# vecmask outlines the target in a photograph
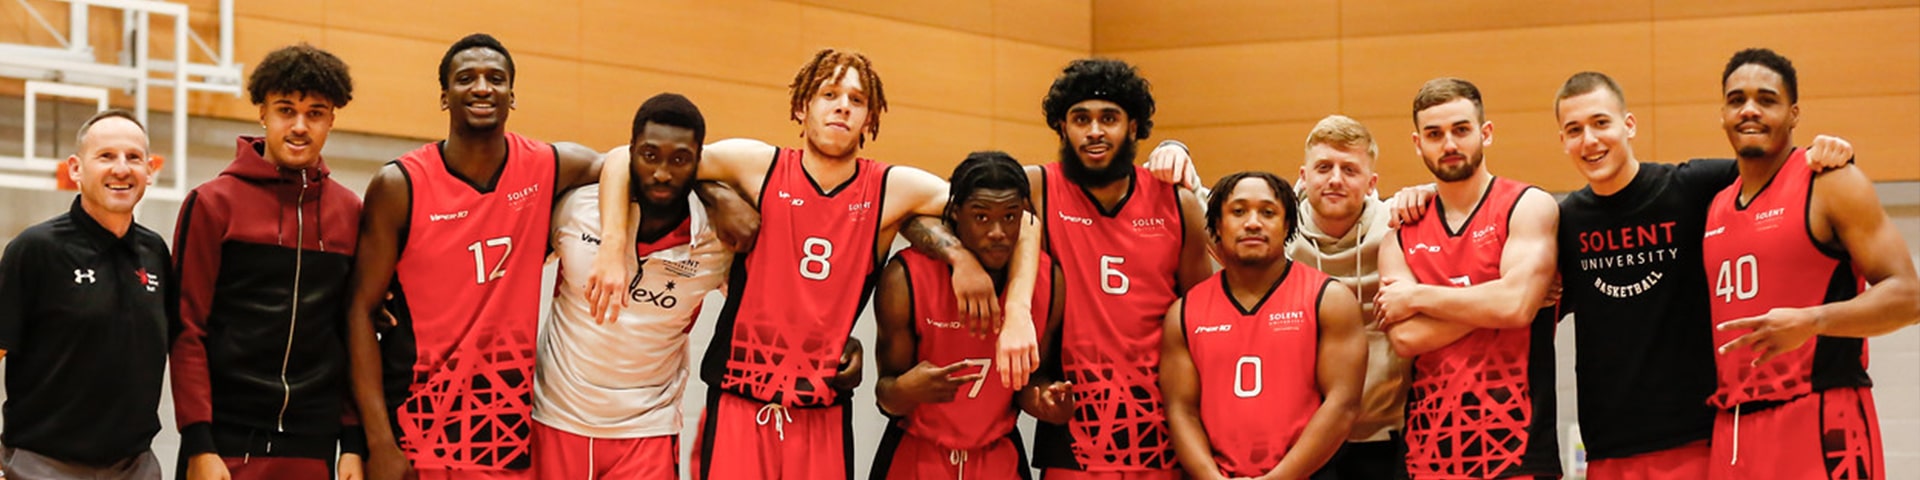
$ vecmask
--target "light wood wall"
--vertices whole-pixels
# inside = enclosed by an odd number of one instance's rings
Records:
[[[660,90],[685,93],[703,107],[715,138],[746,136],[796,146],[798,127],[788,120],[785,83],[817,47],[836,46],[868,52],[885,80],[893,105],[867,155],[944,173],[970,150],[1003,148],[1029,164],[1052,160],[1058,140],[1042,121],[1038,104],[1053,76],[1071,59],[1092,54],[1134,61],[1153,83],[1160,108],[1155,137],[1187,140],[1209,179],[1233,170],[1266,169],[1295,176],[1305,133],[1324,114],[1342,113],[1362,120],[1381,138],[1383,190],[1429,179],[1411,147],[1410,97],[1426,78],[1461,75],[1481,86],[1496,133],[1488,158],[1493,171],[1564,192],[1582,184],[1559,147],[1550,101],[1565,77],[1582,69],[1607,72],[1621,82],[1641,126],[1634,143],[1642,160],[1669,161],[1730,155],[1718,126],[1718,75],[1726,58],[1741,47],[1766,46],[1783,52],[1800,67],[1803,119],[1797,140],[1828,131],[1852,140],[1868,173],[1879,180],[1920,180],[1920,0],[1753,1],[1649,0],[1585,3],[1484,0],[1444,3],[1403,0],[972,0],[956,1],[684,0],[446,1],[249,0],[237,3],[237,58],[250,64],[277,46],[304,40],[337,53],[352,66],[358,92],[336,128],[421,139],[441,139],[447,130],[434,70],[445,47],[468,32],[493,32],[513,51],[520,70],[511,128],[541,139],[578,141],[600,149],[624,142],[637,103]],[[0,2],[0,41],[49,41],[14,2]],[[258,115],[243,98],[198,94],[192,112],[244,120]],[[214,24],[214,0],[190,0],[196,28],[209,35]],[[92,37],[97,46],[117,43],[117,26],[96,20]],[[28,0],[60,26],[66,7],[52,0]],[[18,94],[18,81],[0,80],[0,94]],[[167,109],[167,96],[155,95],[157,108]]]
[[[1091,51],[1091,0],[891,1],[668,0],[446,1],[245,0],[237,3],[236,61],[252,63],[282,45],[302,40],[336,53],[349,64],[356,83],[355,99],[341,112],[335,128],[423,139],[444,138],[449,120],[438,108],[437,66],[446,48],[469,32],[493,33],[512,51],[518,70],[515,89],[518,103],[509,128],[539,139],[576,141],[601,149],[626,142],[633,112],[644,99],[663,90],[684,93],[701,106],[710,126],[709,138],[750,137],[797,147],[799,127],[789,120],[787,83],[817,48],[832,46],[868,53],[882,77],[891,103],[877,141],[869,141],[866,156],[929,169],[944,176],[968,151],[999,148],[1033,163],[1053,156],[1057,142],[1042,122],[1039,104],[1055,71]],[[51,41],[10,1],[0,5],[0,41]],[[257,118],[257,110],[243,98],[197,94],[192,113],[240,119]],[[191,0],[195,28],[209,36],[216,22],[214,0]],[[50,0],[30,0],[57,25],[64,25],[66,7]],[[96,20],[96,43],[113,45],[118,27],[100,28]],[[17,81],[0,80],[0,93],[18,95]],[[155,95],[155,108],[167,109],[168,99]],[[156,55],[170,55],[171,48],[156,48]]]
[[[1920,0],[1869,0],[1724,2],[1713,0],[1578,2],[1499,0],[1432,2],[1410,0],[1188,0],[1101,0],[1093,6],[1094,53],[1133,61],[1153,83],[1159,107],[1155,137],[1180,138],[1192,146],[1204,172],[1222,173],[1245,169],[1274,170],[1290,178],[1297,175],[1307,131],[1322,116],[1340,112],[1367,124],[1381,144],[1381,190],[1432,180],[1412,147],[1411,98],[1426,79],[1456,75],[1480,85],[1496,139],[1487,156],[1491,171],[1566,192],[1584,185],[1560,147],[1551,102],[1564,79],[1581,70],[1605,71],[1621,83],[1640,126],[1633,144],[1640,159],[1673,162],[1695,157],[1732,156],[1719,125],[1719,74],[1732,52],[1754,45],[1772,48],[1793,60],[1800,74],[1802,122],[1794,138],[1805,144],[1815,133],[1836,133],[1855,143],[1860,165],[1878,180],[1920,180]]]

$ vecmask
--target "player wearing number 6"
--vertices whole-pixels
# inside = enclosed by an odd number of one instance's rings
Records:
[[[1738,157],[1739,179],[1716,196],[1708,210],[1703,243],[1704,265],[1713,292],[1709,302],[1715,327],[1717,387],[1708,402],[1721,409],[1714,423],[1709,479],[1887,478],[1867,365],[1865,338],[1890,333],[1920,320],[1920,294],[1908,250],[1882,208],[1870,180],[1857,168],[1846,166],[1816,174],[1806,166],[1806,150],[1793,147],[1791,134],[1799,119],[1797,75],[1790,61],[1768,49],[1751,49],[1736,53],[1723,70],[1722,126]]]
[[[1347,287],[1312,267],[1288,260],[1284,247],[1299,227],[1297,203],[1289,183],[1266,172],[1242,172],[1225,177],[1213,188],[1206,215],[1208,232],[1224,268],[1186,293],[1165,315],[1159,382],[1167,400],[1166,410],[1180,462],[1193,478],[1203,480],[1234,478],[1313,478],[1342,445],[1359,411],[1360,391],[1365,377],[1367,349],[1358,300]]]
[[[882,412],[891,418],[870,475],[871,479],[1027,479],[1031,471],[1016,427],[1015,390],[987,378],[995,348],[994,340],[968,334],[958,313],[952,292],[950,266],[917,250],[902,250],[883,270],[874,308],[879,333],[876,353],[881,375],[875,392]],[[1030,187],[1019,163],[1004,152],[975,152],[953,170],[946,220],[964,247],[973,253],[993,279],[997,291],[1004,290],[1016,238],[1020,235],[1022,215],[1029,210]],[[1037,264],[1048,266],[1038,272],[1032,312],[1036,327],[1054,333],[1060,321],[1061,276],[1044,254]]]

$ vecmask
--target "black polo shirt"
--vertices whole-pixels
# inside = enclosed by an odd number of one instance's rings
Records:
[[[124,237],[116,237],[83,211],[77,196],[69,212],[27,229],[6,246],[0,261],[0,349],[6,350],[5,392],[0,443],[65,461],[104,465],[146,452],[160,427],[157,411],[170,338],[167,304],[168,249],[161,236],[135,223]]]

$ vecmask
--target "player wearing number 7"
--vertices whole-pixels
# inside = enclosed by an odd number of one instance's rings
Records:
[[[874,309],[878,327],[877,359],[881,369],[876,394],[881,411],[891,418],[869,479],[1027,479],[1031,471],[1016,427],[1015,390],[987,378],[995,348],[994,339],[971,336],[960,319],[952,292],[950,266],[920,251],[910,249],[899,252],[882,272]],[[971,153],[950,175],[951,191],[945,219],[965,248],[972,252],[993,279],[997,291],[1004,291],[1016,240],[1020,234],[1023,214],[1030,210],[1030,187],[1019,162],[1001,151]],[[1048,266],[1038,272],[1031,310],[1036,328],[1057,333],[1063,282],[1051,260],[1042,254],[1037,265]]]
[[[1887,478],[1867,366],[1865,338],[1890,333],[1920,320],[1920,296],[1908,250],[1882,208],[1870,180],[1857,168],[1847,166],[1815,174],[1805,164],[1806,151],[1793,147],[1791,134],[1799,119],[1796,72],[1790,61],[1768,49],[1749,49],[1733,55],[1723,72],[1722,126],[1738,157],[1739,179],[1716,196],[1708,210],[1702,249],[1712,295],[1709,303],[1715,328],[1717,387],[1708,402],[1721,409],[1715,418],[1709,479]]]
[[[1345,286],[1317,269],[1287,259],[1285,247],[1298,228],[1298,204],[1289,183],[1267,172],[1243,172],[1227,176],[1213,188],[1206,215],[1208,232],[1224,269],[1194,287],[1172,306],[1165,317],[1159,379],[1178,458],[1192,478],[1203,480],[1233,478],[1313,479],[1343,444],[1359,412],[1360,392],[1365,379],[1367,348],[1357,297]]]

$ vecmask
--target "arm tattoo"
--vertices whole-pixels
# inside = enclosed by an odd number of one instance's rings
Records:
[[[950,254],[951,250],[959,246],[960,242],[951,230],[938,217],[928,216],[917,216],[907,222],[906,227],[902,229],[901,233],[910,243],[915,250],[941,260],[951,262]]]

